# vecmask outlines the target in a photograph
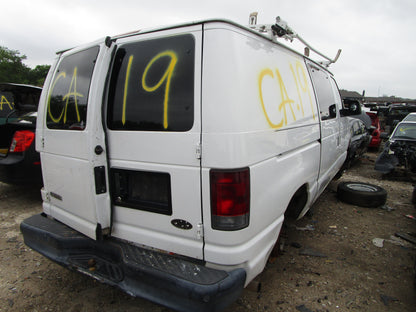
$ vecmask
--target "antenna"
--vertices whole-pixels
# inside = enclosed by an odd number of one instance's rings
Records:
[[[250,13],[249,22],[249,27],[261,33],[267,33],[270,37],[272,41],[277,42],[279,38],[283,38],[291,42],[295,39],[298,39],[305,47],[305,55],[309,57],[309,49],[328,61],[320,61],[319,63],[327,67],[331,64],[336,62],[340,55],[342,50],[340,48],[335,56],[336,57],[332,59],[315,49],[309,44],[298,34],[291,29],[285,21],[280,18],[280,16],[276,17],[276,21],[275,24],[267,24],[257,25],[257,12]]]

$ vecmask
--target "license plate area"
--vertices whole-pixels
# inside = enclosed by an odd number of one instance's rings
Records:
[[[114,205],[157,213],[167,215],[172,215],[171,194],[170,174],[162,172],[139,171],[120,169],[111,169],[112,185],[112,201]]]

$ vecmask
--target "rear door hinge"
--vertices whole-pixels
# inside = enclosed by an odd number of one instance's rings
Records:
[[[204,230],[203,225],[202,223],[198,223],[197,226],[197,239],[202,239],[204,236]]]
[[[196,159],[201,159],[202,150],[202,146],[201,143],[198,143],[196,146]]]

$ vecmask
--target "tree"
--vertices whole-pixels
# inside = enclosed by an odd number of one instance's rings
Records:
[[[26,59],[26,55],[20,55],[20,52],[16,50],[11,50],[5,47],[0,46],[0,82],[5,82],[27,84],[42,86],[45,78],[50,67],[50,65],[39,65],[32,69],[25,65],[22,61]]]
[[[28,82],[25,78],[30,70],[26,65],[24,65],[22,61],[26,59],[25,55],[20,56],[19,53],[21,52],[14,50],[10,50],[4,47],[0,47],[0,81],[3,82],[28,83]]]
[[[50,65],[38,65],[33,69],[31,69],[29,74],[30,80],[29,78],[30,84],[32,84],[38,86],[43,86],[44,81],[47,75],[50,68]]]

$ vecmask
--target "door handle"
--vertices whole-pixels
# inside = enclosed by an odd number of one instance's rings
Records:
[[[103,146],[97,145],[94,150],[95,154],[98,155],[102,154],[103,150],[104,151],[102,147]]]
[[[102,194],[107,192],[106,183],[106,173],[105,166],[97,166],[99,167],[94,167],[94,171],[95,183],[96,194]]]

